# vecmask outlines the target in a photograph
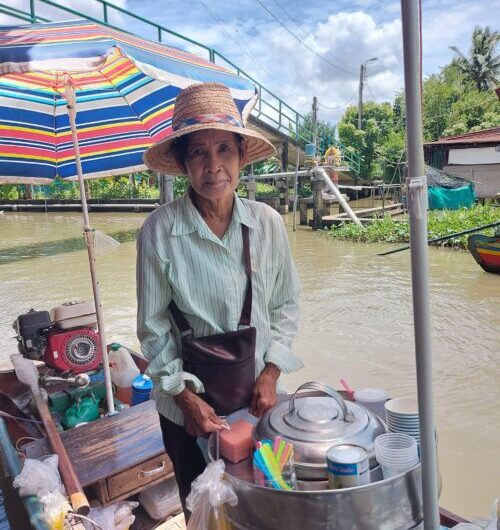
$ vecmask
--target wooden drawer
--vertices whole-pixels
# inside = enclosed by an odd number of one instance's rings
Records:
[[[170,477],[173,473],[173,467],[169,458],[165,453],[160,455],[120,473],[106,479],[109,499],[111,501],[128,493],[132,493],[135,491],[144,489],[147,485],[155,483]]]

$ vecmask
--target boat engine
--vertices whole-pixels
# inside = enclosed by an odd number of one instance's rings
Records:
[[[96,369],[102,361],[102,354],[99,336],[96,330],[96,317],[94,304],[85,302],[68,302],[54,308],[49,312],[31,310],[27,313],[19,316],[13,325],[17,333],[18,347],[21,354],[30,359],[44,361],[46,365],[62,372],[82,373]]]

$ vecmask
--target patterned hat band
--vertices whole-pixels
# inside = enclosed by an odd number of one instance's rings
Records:
[[[202,114],[185,119],[178,124],[174,126],[172,130],[175,132],[188,126],[205,123],[225,123],[241,128],[245,128],[242,122],[236,118],[230,115],[222,114]]]

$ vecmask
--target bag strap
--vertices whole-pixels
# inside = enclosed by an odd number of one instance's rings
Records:
[[[245,271],[247,278],[247,287],[244,301],[240,318],[238,325],[238,329],[241,327],[250,327],[251,323],[252,303],[253,294],[252,287],[252,274],[249,235],[249,230],[247,226],[242,224],[243,254],[245,267]],[[194,332],[183,314],[178,307],[176,303],[172,300],[169,305],[169,308],[182,337],[190,336],[194,336]]]
[[[250,327],[251,323],[252,303],[253,294],[252,285],[252,278],[251,259],[249,237],[249,230],[247,225],[241,224],[242,231],[245,271],[247,278],[247,286],[246,293],[238,326],[238,328],[243,326]]]

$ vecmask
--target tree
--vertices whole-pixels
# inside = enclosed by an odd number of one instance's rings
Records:
[[[443,136],[455,135],[497,126],[500,126],[500,105],[496,96],[493,91],[485,92],[481,92],[474,89],[465,93],[455,102],[451,105],[449,113],[447,117],[447,127],[443,132]]]
[[[449,65],[443,68],[439,74],[434,74],[427,78],[423,83],[423,126],[424,138],[427,142],[436,140],[442,136],[444,131],[449,125],[449,118],[452,105],[460,99],[464,93],[464,89],[461,82],[456,82],[457,78],[458,69]],[[453,76],[450,70],[455,70],[455,78],[453,81]],[[459,79],[463,81],[463,76],[459,73]]]
[[[357,107],[351,106],[347,109],[339,124],[339,136],[341,143],[349,149],[353,149],[359,153],[362,159],[360,171],[361,175],[366,178],[370,178],[381,175],[382,169],[377,151],[379,146],[383,144],[389,136],[390,132],[396,130],[401,130],[401,124],[395,117],[394,110],[390,103],[381,103],[367,102],[363,104],[363,127],[361,130],[357,129]]]
[[[468,56],[464,55],[456,46],[449,46],[457,55],[454,62],[467,80],[472,81],[478,91],[487,91],[492,86],[498,84],[498,76],[500,72],[500,55],[496,53],[496,48],[500,38],[500,34],[496,31],[492,32],[487,25],[484,29],[477,25],[473,30],[471,47]]]

